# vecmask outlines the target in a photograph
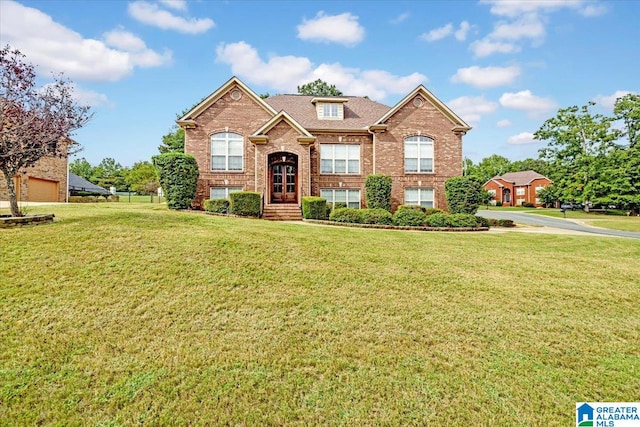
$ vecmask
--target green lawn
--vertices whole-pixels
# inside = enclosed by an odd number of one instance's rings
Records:
[[[570,425],[575,422],[575,401],[635,401],[640,387],[640,244],[630,239],[520,233],[433,233],[359,229],[219,217],[196,213],[167,211],[164,205],[106,203],[32,208],[36,211],[54,211],[58,221],[51,225],[0,231],[0,425],[76,425],[109,426],[130,425],[347,426]]]
[[[530,211],[531,213],[560,218],[572,219],[581,221],[593,226],[626,231],[640,232],[640,217],[635,216],[631,217],[623,215],[608,215],[600,213],[587,213],[583,211],[567,211],[563,213],[558,209],[536,209]]]

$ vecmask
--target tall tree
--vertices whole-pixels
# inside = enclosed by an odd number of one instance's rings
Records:
[[[600,197],[602,188],[593,182],[596,172],[606,157],[608,153],[616,147],[615,141],[620,137],[620,131],[611,128],[613,118],[591,113],[589,108],[593,103],[580,107],[574,106],[559,110],[556,117],[546,120],[539,130],[534,133],[534,139],[547,141],[548,146],[540,150],[540,157],[549,163],[551,178],[559,190],[564,201],[573,201],[590,202],[593,198]]]
[[[83,157],[75,160],[69,164],[69,168],[70,172],[74,174],[82,177],[88,180],[90,180],[93,172],[93,168],[91,164]]]
[[[302,85],[297,87],[298,93],[302,95],[325,96],[341,96],[342,92],[334,85],[330,85],[326,82],[320,79]]]
[[[183,153],[185,148],[185,130],[177,126],[174,126],[169,133],[165,134],[162,138],[162,144],[157,147],[160,153],[178,152]]]
[[[629,94],[617,99],[615,103],[614,110],[617,119],[623,120],[625,128],[623,132],[625,136],[627,136],[629,143],[629,147],[633,147],[637,145],[640,140],[640,95],[636,94]]]
[[[512,161],[509,167],[509,172],[516,172],[532,170],[546,176],[548,175],[548,165],[545,160],[541,159],[525,158],[527,159]]]
[[[511,162],[506,158],[496,154],[482,159],[477,165],[467,164],[467,169],[465,173],[466,176],[474,177],[483,183],[484,183],[495,176],[504,174],[511,171]]]
[[[11,214],[15,216],[23,216],[18,206],[13,177],[21,170],[34,165],[37,161],[46,156],[57,157],[66,157],[73,143],[71,139],[73,132],[86,124],[91,117],[89,106],[79,106],[73,98],[73,84],[61,76],[54,76],[54,81],[42,88],[36,88],[36,73],[33,65],[25,61],[25,55],[8,45],[0,50],[0,167],[8,188]]]
[[[116,162],[115,159],[109,157],[104,159],[93,169],[90,181],[100,186],[108,189],[109,187],[114,186],[118,190],[124,190],[128,188],[125,180],[125,176],[128,171],[125,170],[120,163]]]
[[[156,192],[159,186],[158,178],[156,169],[153,164],[147,161],[141,161],[135,163],[126,176],[125,180],[131,190],[143,195],[154,193]]]

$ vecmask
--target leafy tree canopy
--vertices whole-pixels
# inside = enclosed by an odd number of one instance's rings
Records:
[[[158,147],[159,153],[180,152],[184,152],[185,142],[185,130],[177,126],[174,126],[170,132],[166,134],[162,137],[162,143]]]
[[[325,96],[341,96],[343,93],[334,85],[330,85],[326,82],[320,79],[297,87],[298,93],[302,95]]]

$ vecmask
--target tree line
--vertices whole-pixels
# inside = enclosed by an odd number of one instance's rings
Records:
[[[70,172],[82,177],[97,185],[107,189],[111,187],[115,187],[117,191],[132,191],[142,195],[146,195],[156,193],[159,186],[160,186],[156,169],[152,163],[148,161],[141,161],[137,162],[131,167],[124,167],[113,158],[108,157],[103,159],[98,165],[94,166],[84,158],[79,158],[69,163],[69,168]]]

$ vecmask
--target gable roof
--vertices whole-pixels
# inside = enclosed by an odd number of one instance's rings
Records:
[[[253,136],[259,136],[264,135],[275,126],[282,121],[284,121],[295,130],[305,137],[314,138],[312,134],[311,134],[285,111],[280,111],[278,114],[264,124],[261,128],[254,132]]]
[[[367,130],[370,125],[375,123],[376,119],[388,111],[390,107],[364,97],[346,96],[335,97],[337,102],[344,102],[344,120],[318,120],[316,106],[311,102],[319,97],[313,96],[288,94],[286,95],[276,95],[268,98],[264,101],[276,110],[284,110],[297,122],[306,129],[311,130]],[[321,97],[324,101],[333,97]]]
[[[537,179],[546,179],[550,181],[548,178],[532,170],[527,170],[529,171],[513,172],[508,173],[501,175],[495,176],[490,180],[496,180],[500,179],[504,181],[512,183],[517,186],[529,185],[533,181]]]
[[[87,192],[101,194],[110,194],[110,192],[104,188],[96,185],[92,183],[84,178],[69,172],[69,180],[68,184],[69,190]]]
[[[250,96],[256,103],[272,115],[276,115],[277,111],[275,110],[240,80],[234,76],[214,92],[200,102],[180,118],[176,122],[182,126],[188,126],[192,124],[194,119],[208,108],[230,90],[232,87],[237,86]]]
[[[420,94],[437,109],[443,113],[452,123],[454,126],[452,130],[457,131],[466,132],[472,128],[434,95],[422,85],[420,85],[406,96],[374,123],[377,124],[382,124],[395,114],[400,109],[410,101],[418,94]]]

